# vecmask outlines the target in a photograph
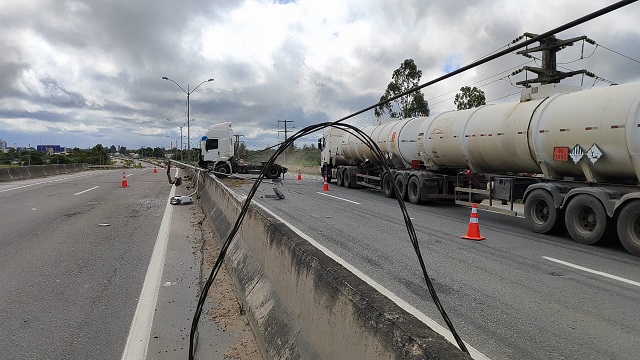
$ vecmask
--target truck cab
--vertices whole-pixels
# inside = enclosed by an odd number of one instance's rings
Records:
[[[232,173],[232,166],[231,161],[235,154],[234,149],[233,130],[230,122],[223,123],[212,125],[206,133],[201,139],[201,153],[199,156],[199,165],[204,168],[212,170],[219,173],[228,174]]]

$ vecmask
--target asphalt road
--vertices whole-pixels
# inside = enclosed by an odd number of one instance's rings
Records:
[[[0,330],[0,359],[119,359],[122,355],[151,255],[171,188],[162,172],[154,174],[151,169],[127,169],[128,188],[121,188],[122,171],[94,171],[9,183],[0,183]]]
[[[483,241],[462,240],[460,236],[466,234],[471,209],[450,204],[416,205],[407,203],[407,208],[414,224],[427,269],[445,309],[463,340],[491,359],[638,359],[640,352],[640,259],[625,252],[620,245],[590,246],[575,243],[567,236],[548,236],[533,233],[526,229],[524,219],[483,211],[479,212],[481,234],[487,238]],[[317,177],[303,176],[303,181],[297,181],[294,174],[288,174],[280,189],[287,196],[283,201],[264,197],[273,193],[274,184],[263,184],[254,199],[317,241],[402,299],[441,325],[445,325],[430,297],[396,200],[386,198],[380,193],[366,189],[347,189],[331,184],[328,192],[322,191],[322,181]],[[249,185],[232,188],[239,193],[247,193]]]

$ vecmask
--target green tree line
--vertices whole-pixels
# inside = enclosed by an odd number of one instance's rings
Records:
[[[50,154],[33,150],[18,150],[11,148],[5,153],[0,151],[0,164],[5,165],[20,165],[24,166],[33,165],[59,164],[80,163],[85,163],[93,165],[104,165],[109,164],[109,153],[100,143],[89,150],[85,150],[77,148],[69,149],[65,154]]]

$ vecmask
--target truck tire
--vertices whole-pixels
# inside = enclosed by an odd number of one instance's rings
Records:
[[[396,195],[397,197],[402,199],[405,200],[407,199],[407,195],[405,177],[401,174],[400,174],[396,176],[395,181],[396,188],[398,189],[398,193]]]
[[[407,188],[406,190],[409,201],[414,204],[418,204],[421,203],[421,186],[419,178],[416,176],[411,176],[407,184]]]
[[[382,190],[385,197],[390,198],[395,198],[395,191],[393,185],[392,177],[387,173],[385,173],[382,178]]]
[[[343,187],[344,187],[344,170],[339,168],[336,174],[336,182],[338,186]]]
[[[215,166],[214,171],[216,177],[222,178],[226,178],[230,173],[230,171],[226,164],[219,164]]]
[[[562,224],[562,217],[559,210],[555,206],[552,195],[547,191],[542,189],[538,189],[533,191],[527,198],[525,204],[525,217],[531,230],[537,233],[548,234],[558,229]]]
[[[599,242],[607,229],[607,223],[608,217],[604,207],[600,201],[592,195],[585,194],[581,194],[571,199],[565,210],[565,222],[567,230],[573,239],[577,242],[590,245]]]
[[[270,179],[276,179],[280,177],[280,168],[276,166],[271,166],[266,173],[266,177]]]
[[[621,243],[628,252],[636,256],[640,256],[640,200],[634,200],[624,206],[618,217],[617,224],[617,232]]]
[[[352,188],[353,186],[351,177],[352,177],[351,171],[349,169],[345,169],[343,172],[343,183],[345,188]]]

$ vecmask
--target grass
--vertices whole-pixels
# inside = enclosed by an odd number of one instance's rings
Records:
[[[287,168],[289,173],[297,173],[299,169],[303,174],[314,175],[321,175],[321,172],[320,165],[314,166],[305,166],[293,164],[285,164],[287,165],[282,165]]]

